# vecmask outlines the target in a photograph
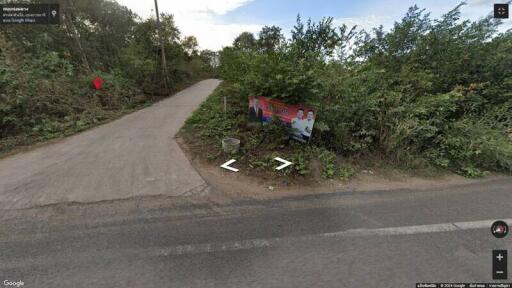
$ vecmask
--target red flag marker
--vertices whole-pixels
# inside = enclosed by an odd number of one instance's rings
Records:
[[[101,77],[97,76],[92,82],[93,86],[94,89],[99,90],[101,89],[104,83],[104,81]]]

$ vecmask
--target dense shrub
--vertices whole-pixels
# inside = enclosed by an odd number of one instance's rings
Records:
[[[340,155],[351,156],[380,155],[399,164],[412,159],[424,158],[431,165],[449,169],[470,177],[482,176],[486,170],[512,172],[512,135],[512,32],[496,33],[501,21],[487,17],[475,22],[459,20],[461,4],[438,19],[433,21],[425,11],[412,6],[402,20],[396,23],[389,32],[380,27],[372,30],[358,32],[345,26],[335,27],[330,17],[316,23],[309,21],[304,23],[298,18],[290,39],[271,46],[272,39],[284,39],[279,29],[265,29],[258,40],[248,32],[237,39],[232,47],[225,48],[220,55],[221,75],[237,89],[225,94],[246,104],[248,95],[263,95],[294,104],[302,102],[317,106],[319,110],[312,144]],[[333,174],[335,169],[329,169],[328,174]]]
[[[142,20],[128,9],[114,1],[100,0],[80,0],[61,4],[63,17],[61,25],[15,25],[2,27],[0,31],[0,153],[17,146],[82,130],[167,95],[197,80],[208,77],[216,71],[213,65],[214,53],[210,51],[200,52],[194,37],[183,37],[176,26],[172,15],[161,14],[161,25],[168,69],[163,72],[160,43],[154,19]],[[105,80],[102,90],[92,90],[91,81],[97,76]],[[28,2],[40,3],[38,0],[32,0]]]

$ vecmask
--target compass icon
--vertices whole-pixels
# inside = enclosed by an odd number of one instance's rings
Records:
[[[509,5],[507,4],[494,4],[494,18],[503,19],[508,19],[509,17]]]
[[[491,233],[497,238],[504,238],[508,233],[509,227],[506,222],[500,220],[493,223],[491,229]]]

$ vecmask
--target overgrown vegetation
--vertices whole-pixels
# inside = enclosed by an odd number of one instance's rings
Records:
[[[168,69],[167,74],[162,74],[161,49],[154,18],[142,20],[127,8],[109,0],[64,0],[60,1],[46,1],[60,4],[62,16],[61,25],[3,25],[0,29],[0,154],[16,147],[59,136],[74,133],[155,101],[198,80],[212,75],[215,53],[211,51],[199,51],[196,39],[191,36],[183,37],[174,22],[172,15],[161,14],[161,24]],[[98,75],[106,81],[103,89],[97,91],[91,88],[91,82]],[[30,3],[37,3],[42,1],[23,1]]]
[[[240,35],[230,47],[224,48],[220,54],[220,73],[227,82],[188,120],[185,132],[193,132],[203,140],[210,160],[220,156],[220,139],[225,136],[234,136],[242,140],[241,158],[250,166],[269,165],[272,153],[279,152],[281,157],[288,156],[295,162],[294,175],[310,175],[319,170],[324,178],[349,177],[355,172],[343,159],[383,159],[389,164],[410,169],[434,167],[450,170],[468,177],[484,176],[487,171],[512,172],[512,32],[497,33],[500,21],[489,17],[473,22],[459,19],[462,4],[435,21],[422,9],[411,7],[402,20],[386,32],[382,26],[369,31],[360,31],[346,26],[336,27],[330,17],[315,23],[311,21],[303,22],[299,16],[290,38],[286,40],[279,27],[265,27],[257,37],[247,32]],[[316,106],[319,110],[311,145],[303,145],[288,141],[280,127],[273,125],[254,130],[247,127],[247,98],[253,95],[261,95],[274,98],[290,103],[304,103]],[[222,100],[224,96],[228,99],[228,110],[224,116]],[[313,163],[319,161],[323,164],[319,168]]]

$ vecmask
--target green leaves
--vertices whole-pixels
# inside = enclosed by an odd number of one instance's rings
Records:
[[[241,35],[235,49],[225,48],[221,56],[222,75],[240,87],[248,95],[262,95],[279,99],[292,104],[304,102],[313,104],[319,108],[313,143],[328,150],[351,156],[380,154],[389,159],[412,159],[422,156],[434,165],[471,177],[480,176],[483,169],[510,171],[512,143],[504,131],[512,131],[512,53],[512,33],[495,36],[498,22],[488,18],[473,22],[460,20],[460,4],[439,19],[434,21],[426,11],[415,6],[410,8],[404,17],[389,32],[380,27],[370,32],[356,33],[344,26],[335,29],[332,18],[326,18],[315,24],[310,20],[304,22],[298,17],[290,39],[277,50],[270,40],[279,38],[279,29],[266,27],[255,41],[248,35]],[[338,173],[329,163],[323,175],[329,178]],[[253,42],[270,44],[269,49],[256,49]],[[356,40],[350,49],[353,55],[343,54],[347,49],[347,41]],[[242,49],[240,40],[248,38],[250,48]],[[341,58],[332,60],[337,50]],[[407,153],[412,157],[399,157]]]
[[[339,30],[333,25],[334,18],[330,17],[324,18],[317,23],[313,22],[310,18],[305,25],[301,20],[300,15],[298,15],[296,24],[291,32],[292,34],[292,38],[290,42],[291,49],[301,58],[310,60],[315,59],[327,59],[333,56],[337,48],[342,44],[343,37],[345,30],[343,29]]]

